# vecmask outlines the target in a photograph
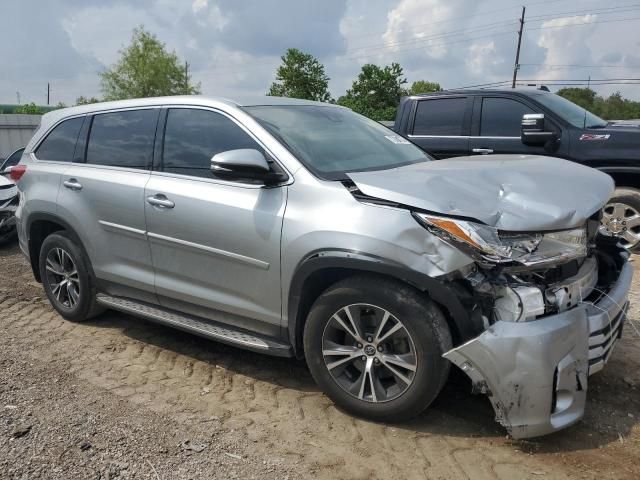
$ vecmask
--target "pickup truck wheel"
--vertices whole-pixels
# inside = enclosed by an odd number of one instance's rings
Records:
[[[618,237],[622,245],[629,250],[634,253],[640,252],[640,193],[634,194],[630,192],[624,195],[614,194],[605,207],[603,211],[603,216],[600,231],[605,235]]]
[[[325,393],[342,409],[356,415],[374,420],[401,421],[418,415],[434,400],[442,388],[448,375],[450,363],[441,356],[451,348],[451,336],[444,316],[438,307],[421,293],[400,282],[376,276],[356,276],[337,283],[322,294],[313,305],[305,325],[304,336],[305,357],[313,377]]]
[[[80,248],[66,232],[61,231],[49,235],[44,241],[41,248],[39,259],[39,269],[45,292],[51,304],[61,316],[68,320],[78,322],[90,319],[104,310],[95,301],[95,282],[88,268],[88,261]]]

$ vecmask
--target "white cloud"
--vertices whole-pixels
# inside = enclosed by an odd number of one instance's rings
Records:
[[[409,50],[415,49],[423,51],[426,56],[439,59],[444,57],[448,52],[445,39],[452,36],[447,33],[464,27],[463,22],[451,23],[452,19],[460,16],[460,12],[468,13],[473,10],[472,3],[465,0],[401,0],[397,7],[388,13],[387,29],[382,38],[385,43],[389,45],[392,51]]]
[[[196,14],[202,10],[207,8],[208,4],[208,0],[194,0],[192,4],[192,9],[195,14]]]
[[[467,68],[475,75],[487,74],[492,76],[495,66],[505,63],[503,58],[497,55],[495,40],[490,40],[488,41],[473,43],[468,49],[468,53],[466,61]]]
[[[537,42],[538,46],[546,50],[544,63],[550,67],[543,67],[538,73],[539,78],[548,79],[559,79],[566,78],[566,71],[552,66],[559,65],[573,65],[578,64],[589,65],[595,63],[588,41],[593,35],[596,25],[592,23],[597,20],[597,15],[583,15],[585,16],[559,18],[544,22]],[[593,24],[575,27],[571,26],[581,24]]]

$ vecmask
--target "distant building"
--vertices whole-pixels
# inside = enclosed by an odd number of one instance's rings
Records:
[[[8,156],[14,151],[26,145],[33,135],[40,123],[41,115],[11,114],[0,114],[0,162]]]

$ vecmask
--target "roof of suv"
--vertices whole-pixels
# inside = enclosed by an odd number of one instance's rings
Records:
[[[312,105],[339,108],[343,108],[336,105],[320,102],[283,97],[267,96],[259,96],[230,99],[222,97],[214,97],[194,95],[190,96],[173,96],[142,98],[98,103],[77,106],[55,110],[44,115],[42,124],[56,123],[59,119],[77,115],[126,108],[166,105],[182,105],[215,107],[222,105],[241,107],[255,106],[302,105]]]

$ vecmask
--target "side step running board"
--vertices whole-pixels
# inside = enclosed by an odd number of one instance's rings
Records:
[[[293,354],[290,346],[276,341],[225,325],[184,314],[158,306],[119,297],[115,297],[102,294],[98,294],[96,299],[99,304],[105,307],[144,318],[151,321],[175,328],[210,339],[242,348],[277,356],[291,357]]]

